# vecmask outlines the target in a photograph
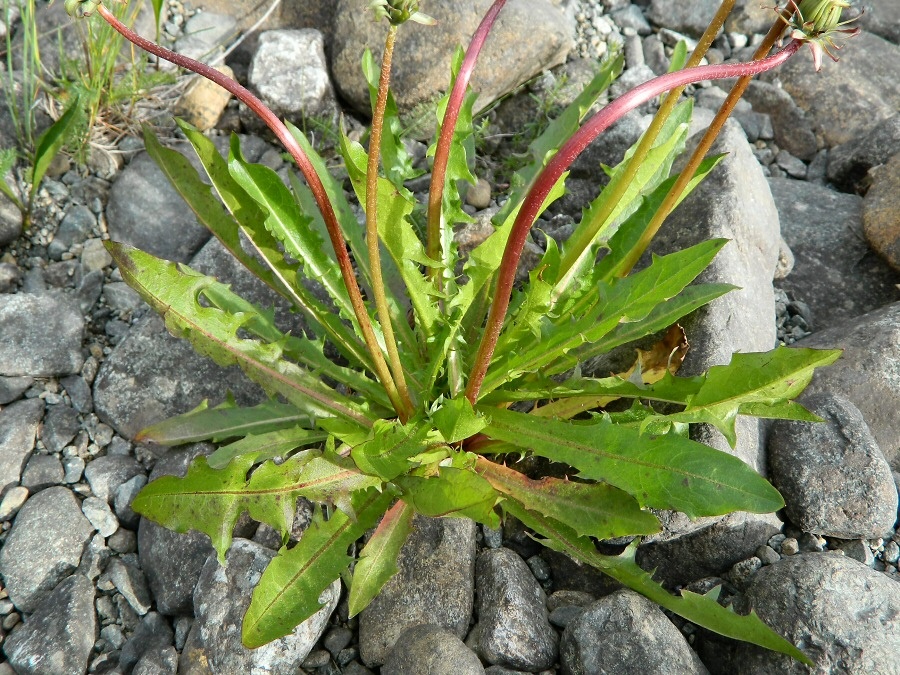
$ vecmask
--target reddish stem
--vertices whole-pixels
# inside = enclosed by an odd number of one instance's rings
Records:
[[[484,332],[467,386],[466,397],[474,404],[477,399],[501,331],[509,303],[519,259],[529,231],[550,191],[562,175],[580,154],[597,136],[627,113],[642,104],[671,89],[704,80],[746,77],[770,70],[782,64],[796,52],[803,43],[799,40],[792,40],[785,48],[765,59],[748,63],[718,64],[685,69],[664,75],[644,83],[624,94],[599,111],[569,139],[543,169],[525,199],[511,230],[498,273],[497,286]]]
[[[483,18],[471,40],[458,73],[446,107],[435,151],[430,188],[427,215],[427,235],[426,252],[429,257],[438,262],[441,258],[441,245],[440,236],[442,212],[442,202],[446,179],[446,171],[459,114],[466,95],[467,88],[482,48],[506,0],[496,0]],[[437,281],[441,277],[436,275]]]
[[[290,154],[303,174],[322,214],[356,318],[373,361],[375,371],[396,409],[403,410],[403,406],[371,324],[354,273],[352,265],[336,215],[321,181],[308,157],[282,121],[256,96],[237,82],[205,64],[162,47],[142,37],[123,24],[101,4],[95,9],[105,21],[125,38],[147,52],[200,75],[224,88],[245,104],[266,123]]]

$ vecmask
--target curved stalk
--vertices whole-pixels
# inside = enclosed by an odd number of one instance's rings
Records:
[[[392,374],[404,408],[397,411],[402,423],[406,421],[413,411],[413,405],[411,401],[391,321],[390,311],[385,292],[380,257],[380,247],[377,216],[378,194],[378,171],[380,159],[380,150],[385,112],[389,88],[391,64],[397,30],[397,26],[391,23],[385,42],[377,97],[371,126],[367,172],[366,207],[366,238],[372,282],[372,289],[376,310],[383,334]]]
[[[467,88],[482,48],[506,0],[496,0],[483,18],[472,38],[467,49],[448,100],[435,150],[430,187],[427,214],[427,228],[426,253],[432,260],[441,261],[441,245],[440,238],[442,214],[442,203],[446,180],[446,171],[450,152],[460,110],[465,98]],[[430,273],[440,288],[441,277],[433,269]]]
[[[799,49],[804,41],[795,39],[777,53],[765,59],[748,63],[708,65],[674,72],[655,78],[622,95],[597,113],[568,140],[546,165],[528,194],[512,227],[499,270],[495,295],[466,390],[466,397],[475,404],[498,340],[509,303],[517,266],[527,235],[541,207],[550,191],[570,165],[598,135],[634,108],[671,89],[707,79],[721,79],[756,75],[781,65]]]
[[[324,187],[309,159],[282,121],[252,93],[237,82],[205,64],[169,50],[142,37],[123,24],[100,3],[95,9],[108,24],[125,38],[145,51],[204,77],[224,88],[245,104],[264,121],[288,151],[303,174],[323,216],[331,243],[334,248],[344,283],[347,289],[357,322],[372,358],[375,374],[384,387],[398,414],[404,407],[385,360],[367,313],[337,219]]]
[[[728,94],[672,188],[663,201],[635,246],[614,270],[615,277],[624,277],[629,273],[648,247],[665,220],[678,203],[683,193],[718,136],[727,119],[749,85],[752,76],[746,75],[739,78]],[[774,24],[754,54],[754,60],[760,60],[767,54],[784,31],[785,23],[780,17]],[[787,11],[781,15],[787,17]]]
[[[569,242],[563,253],[557,282],[563,279],[573,268],[592,243],[599,227],[604,223],[621,199],[656,140],[660,130],[677,104],[685,86],[680,86],[673,89],[666,95],[646,132],[643,135],[639,144],[625,168],[623,178],[613,187],[613,191],[601,210],[594,215],[593,220],[597,225],[592,231],[584,230],[581,239]],[[712,44],[732,10],[736,0],[724,0],[686,63],[685,68],[697,67]]]

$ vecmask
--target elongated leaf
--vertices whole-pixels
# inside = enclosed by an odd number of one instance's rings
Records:
[[[592,542],[561,523],[522,508],[514,502],[504,502],[504,508],[534,531],[547,538],[542,542],[548,547],[567,554],[573,558],[593,566],[666,609],[696,624],[721,635],[750,643],[788,655],[810,666],[812,662],[805,654],[770,628],[753,611],[748,615],[737,615],[732,608],[722,607],[717,601],[719,587],[704,595],[683,590],[680,596],[672,595],[652,579],[651,575],[639,567],[635,560],[636,545],[632,544],[620,556],[605,556],[598,554]]]
[[[239,147],[234,142],[228,165],[232,178],[266,211],[265,224],[270,233],[285,247],[286,252],[302,264],[308,277],[321,283],[344,316],[351,320],[355,315],[336,260],[326,253],[325,242],[310,226],[313,218],[298,211],[295,200],[278,175],[271,169],[262,165],[248,163],[240,155]]]
[[[65,143],[67,137],[77,120],[80,113],[80,100],[76,97],[71,103],[63,115],[41,134],[36,143],[32,172],[32,194],[36,191],[52,162]]]
[[[282,548],[266,569],[253,593],[250,605],[244,617],[242,629],[242,642],[248,648],[259,647],[292,631],[295,626],[311,616],[321,608],[319,598],[326,588],[332,584],[349,565],[352,559],[347,553],[349,546],[374,524],[391,503],[392,495],[371,489],[353,495],[353,504],[356,520],[352,519],[342,511],[335,511],[326,522],[319,511],[298,544],[290,549]]]
[[[710,369],[700,390],[689,401],[684,412],[671,415],[668,419],[681,422],[707,422],[714,425],[725,435],[732,447],[736,444],[735,423],[737,415],[741,413],[764,417],[818,421],[817,417],[792,401],[808,384],[816,368],[831,364],[841,356],[841,350],[791,349],[783,346],[769,352],[734,354],[729,366],[716,366]]]
[[[405,425],[396,420],[377,420],[374,425],[368,439],[352,449],[351,456],[359,470],[367,474],[381,477],[386,481],[390,481],[399,475],[408,471],[415,466],[409,459],[423,452],[431,446],[442,442],[428,424],[416,421]]]
[[[0,193],[3,194],[21,210],[25,208],[20,199],[18,194],[18,190],[13,184],[7,183],[7,175],[15,165],[17,158],[17,154],[15,148],[2,148],[0,151]]]
[[[324,441],[329,435],[323,431],[313,431],[299,426],[291,428],[276,430],[263,433],[248,435],[237,441],[218,448],[208,459],[209,466],[214,469],[220,469],[226,466],[233,460],[240,457],[246,457],[255,463],[283,456],[297,448],[310,445]]]
[[[482,410],[491,417],[484,432],[488,437],[508,442],[552,460],[565,463],[579,470],[581,478],[607,482],[633,495],[642,507],[678,510],[691,517],[720,515],[734,511],[762,513],[777,511],[784,503],[778,491],[751,468],[735,457],[672,433],[660,436],[641,435],[636,429],[611,424],[608,420],[581,425],[546,419],[500,409]]]
[[[402,491],[402,498],[420,514],[431,517],[466,517],[494,528],[500,527],[499,518],[494,509],[500,495],[485,478],[470,470],[447,466],[440,466],[438,475],[426,477],[412,475],[399,477],[395,482]]]
[[[456,443],[471,437],[482,430],[486,424],[485,418],[476,412],[465,396],[443,402],[440,406],[431,416],[434,423],[447,443]]]
[[[357,615],[376,597],[387,582],[399,571],[397,561],[400,551],[410,532],[414,510],[402,501],[398,501],[385,514],[372,536],[362,550],[354,570],[348,600],[350,618]]]
[[[660,531],[659,522],[651,512],[641,510],[635,499],[625,492],[604,483],[581,483],[548,477],[540,480],[533,480],[505,466],[479,458],[477,464],[478,473],[488,480],[494,488],[509,500],[513,500],[528,510],[537,512],[566,524],[580,535],[604,539],[632,535],[650,534]]]
[[[119,266],[125,280],[153,307],[162,315],[170,332],[177,337],[187,338],[198,352],[213,359],[220,365],[239,365],[248,376],[272,394],[281,394],[302,412],[315,417],[339,416],[365,426],[372,423],[352,400],[339,394],[310,374],[283,358],[282,346],[237,337],[238,331],[251,320],[266,320],[259,314],[244,313],[233,315],[213,307],[203,307],[198,301],[205,288],[219,284],[215,279],[201,275],[184,266],[179,269],[176,265],[125,245],[109,242],[107,248]]]
[[[208,408],[208,402],[204,400],[201,404],[191,411],[168,419],[141,430],[134,440],[141,442],[151,442],[166,445],[176,445],[206,440],[217,442],[230,438],[252,434],[260,434],[301,425],[311,425],[311,420],[308,414],[300,412],[295,406],[270,400],[257,406],[246,408],[237,407],[233,402],[226,402],[214,408]]]

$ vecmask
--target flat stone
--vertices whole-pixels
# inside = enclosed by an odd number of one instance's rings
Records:
[[[209,231],[197,222],[196,218],[159,168],[145,151],[135,157],[118,175],[110,191],[106,214],[110,238],[118,242],[129,244],[159,257],[180,262],[187,262],[210,237]],[[181,145],[179,149],[199,168],[198,162],[192,148]]]
[[[113,499],[117,488],[122,484],[138,475],[144,475],[145,471],[142,465],[132,457],[121,455],[107,455],[95,459],[88,463],[85,472],[85,476],[91,488],[92,493],[97,497],[108,502]]]
[[[81,259],[82,269],[87,273],[104,270],[112,264],[112,257],[106,249],[101,238],[91,238],[84,241],[82,250]]]
[[[900,213],[900,150],[898,153],[884,165],[870,171],[872,184],[863,201],[863,230],[867,240],[874,250],[896,271],[900,272],[900,219],[897,214]],[[900,273],[895,278],[900,280]]]
[[[233,40],[237,34],[237,22],[230,11],[221,12],[209,11],[203,11],[195,14],[187,20],[184,26],[184,33],[176,42],[176,50],[193,58],[203,61],[207,61],[221,52],[229,41]]]
[[[123,526],[133,529],[138,528],[140,516],[134,512],[131,506],[134,499],[140,491],[148,482],[147,478],[142,475],[138,475],[121,484],[116,490],[113,504],[116,516],[121,522]]]
[[[793,297],[806,303],[812,312],[813,330],[829,327],[835,323],[858,316],[891,302],[900,300],[900,291],[896,286],[900,281],[900,276],[881,261],[867,246],[863,237],[863,200],[855,195],[839,193],[825,187],[795,180],[771,178],[768,182],[779,213],[782,235],[794,255],[794,269],[778,285]]]
[[[126,672],[137,664],[146,655],[168,648],[173,644],[174,634],[166,619],[157,612],[148,612],[137,626],[133,634],[123,646],[119,660],[119,664]]]
[[[32,385],[34,381],[33,378],[22,376],[16,377],[0,377],[0,405],[5,405],[11,403],[21,397]]]
[[[104,538],[109,537],[120,527],[115,515],[112,512],[107,502],[96,497],[88,497],[82,503],[82,511],[94,527]]]
[[[48,377],[78,373],[83,365],[81,349],[84,327],[84,320],[77,303],[65,295],[54,293],[35,295],[26,292],[12,295],[0,295],[0,332],[4,337],[4,349],[0,351],[0,375],[13,376]]]
[[[485,670],[474,651],[468,648],[459,637],[447,630],[435,625],[423,624],[408,628],[399,637],[381,669],[382,675],[415,675],[419,673],[429,673],[429,675],[483,675]]]
[[[772,482],[785,498],[787,516],[791,522],[805,532],[845,539],[872,539],[890,534],[897,517],[898,495],[889,466],[858,409],[849,400],[837,394],[821,393],[802,397],[803,405],[823,419],[825,423],[809,423],[779,420],[773,422],[768,445]]]
[[[174,646],[167,646],[157,650],[145,652],[132,671],[132,675],[175,675],[178,667],[178,653]]]
[[[557,658],[557,637],[549,622],[545,594],[523,559],[510,549],[500,548],[481,552],[476,563],[476,579],[480,633],[477,645],[478,654],[489,663],[534,672],[550,667]]]
[[[468,519],[415,517],[410,535],[401,550],[398,560],[399,571],[384,587],[379,595],[360,614],[359,637],[359,651],[361,660],[369,667],[383,664],[388,653],[401,633],[410,626],[421,624],[434,624],[446,629],[462,639],[468,631],[474,600],[475,524]]]
[[[708,671],[697,655],[688,645],[683,635],[657,605],[632,590],[621,590],[603,598],[588,606],[565,628],[560,645],[560,661],[565,675],[587,675],[591,673],[613,673],[624,675],[666,675],[670,673],[707,675]]]
[[[118,591],[122,594],[136,613],[142,616],[146,614],[150,609],[152,601],[144,574],[137,566],[126,563],[118,558],[112,558],[105,573]]]
[[[202,570],[194,596],[195,625],[198,641],[193,647],[206,655],[212,672],[220,673],[246,673],[265,672],[274,675],[295,675],[298,666],[307,656],[323,633],[340,597],[340,580],[336,581],[325,590],[319,600],[324,606],[311,617],[297,626],[286,636],[251,651],[242,645],[240,639],[243,617],[249,605],[252,592],[266,566],[274,556],[274,552],[252,541],[236,538],[226,557],[226,567],[220,567],[215,553],[211,555]]]
[[[82,674],[87,671],[88,663],[97,635],[97,622],[94,607],[95,590],[91,581],[83,576],[75,574],[62,581],[35,609],[33,614],[10,634],[3,644],[3,651],[16,673],[42,675]]]
[[[70,250],[74,244],[84,242],[96,226],[97,220],[93,212],[85,206],[80,204],[74,204],[65,214],[53,239],[48,246],[48,253],[52,260],[60,260],[62,254]]]
[[[54,485],[58,485],[64,482],[64,471],[60,459],[55,456],[34,454],[29,460],[23,472],[21,481],[24,486],[34,493]]]
[[[900,373],[897,368],[900,358],[900,303],[893,303],[843,324],[813,334],[794,344],[799,347],[838,348],[843,350],[842,358],[829,367],[817,370],[806,393],[837,392],[851,401],[859,409],[892,469],[900,471],[900,417],[896,414],[900,407]]]
[[[700,37],[712,19],[719,4],[716,0],[700,0],[696,2],[686,3],[675,0],[652,0],[647,15],[650,20],[660,26],[687,34],[694,37]]]
[[[138,546],[140,561],[159,612],[166,615],[192,614],[193,610],[193,593],[203,567],[207,560],[214,552],[208,536],[192,530],[181,534],[165,528],[145,518],[141,518],[138,530]],[[185,448],[170,452],[158,461],[150,477],[151,481],[165,475],[184,476],[191,461],[201,453],[207,454],[212,451],[210,445],[196,444]]]
[[[15,486],[7,490],[3,496],[2,501],[0,501],[0,521],[5,522],[12,519],[31,494],[27,488],[20,486]]]
[[[44,411],[44,402],[39,399],[25,399],[11,404],[0,411],[0,493],[11,485],[19,483],[27,461],[34,448],[35,439]]]
[[[41,439],[48,451],[55,453],[61,452],[63,448],[71,442],[80,428],[80,424],[77,411],[69,406],[61,405],[56,405],[48,408],[45,417],[41,435]]]
[[[821,134],[828,146],[838,145],[872,129],[881,121],[894,115],[900,107],[900,82],[896,75],[896,65],[900,60],[900,47],[864,30],[849,42],[841,54],[840,62],[836,63],[827,57],[823,59],[821,71],[817,72],[811,67],[808,56],[789,59],[787,63],[773,72],[800,108],[806,110],[816,132]]]
[[[900,584],[846,556],[812,553],[786,558],[759,571],[746,592],[746,602],[778,633],[802,649],[814,661],[819,672],[868,673],[889,673],[896,670],[896,655],[900,649],[900,626],[896,619],[900,612]],[[770,675],[793,674],[809,670],[786,656],[744,643],[735,645],[735,657],[730,671],[740,675],[759,673]]]
[[[546,0],[520,0],[505,7],[482,52],[472,82],[473,90],[479,93],[476,111],[539,73],[562,63],[573,45],[573,26],[562,11]],[[449,61],[457,45],[468,44],[482,17],[491,5],[491,0],[470,0],[463,12],[457,0],[432,0],[423,10],[438,21],[436,27],[407,23],[395,49],[394,62],[404,67],[395,69],[392,78],[392,89],[401,112],[411,111],[418,105],[433,100],[437,93],[449,87]],[[360,58],[364,47],[370,47],[378,63],[387,28],[386,21],[373,22],[369,13],[359,11],[357,0],[341,0],[336,3],[331,65],[336,87],[353,108],[366,114],[370,111],[369,91],[360,68]]]
[[[32,496],[19,511],[0,554],[0,568],[9,597],[18,609],[27,613],[33,612],[44,598],[66,577],[73,572],[80,562],[85,544],[90,540],[94,530],[81,511],[80,505],[71,491],[63,487],[51,487]]]

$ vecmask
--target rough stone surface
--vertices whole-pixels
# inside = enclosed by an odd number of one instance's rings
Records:
[[[871,171],[872,184],[863,202],[863,229],[867,240],[874,250],[896,271],[900,273],[900,208],[900,151],[886,164]],[[900,279],[900,274],[896,278]]]
[[[194,531],[181,534],[165,528],[149,520],[142,518],[138,530],[138,546],[141,565],[145,573],[159,612],[168,615],[189,614],[193,612],[193,593],[202,568],[214,550],[207,535]],[[191,461],[201,453],[207,454],[212,451],[209,445],[197,444],[187,448],[168,453],[156,464],[149,479],[153,480],[165,475],[184,476]]]
[[[3,337],[3,348],[0,352],[0,375],[15,376],[48,377],[78,373],[84,363],[81,348],[85,321],[76,302],[66,296],[54,293],[39,294],[19,293],[12,295],[0,295],[0,333]]]
[[[572,45],[572,28],[564,14],[546,0],[524,0],[507,5],[496,23],[481,55],[472,82],[473,89],[480,94],[476,109],[481,108],[540,72],[563,62]],[[449,85],[449,60],[458,44],[467,44],[492,0],[433,0],[424,11],[438,20],[436,26],[406,25],[395,50],[392,88],[401,111],[411,111],[417,105],[430,100]],[[370,111],[369,92],[359,66],[364,48],[369,45],[378,63],[387,30],[387,22],[374,23],[365,8],[365,0],[340,0],[336,4],[331,66],[336,86],[352,107],[366,114]]]
[[[33,493],[54,485],[60,485],[64,479],[64,472],[61,462],[58,457],[51,455],[42,455],[34,454],[28,461],[22,475],[21,483]]]
[[[145,615],[150,609],[152,601],[144,574],[136,565],[127,563],[118,558],[113,558],[110,562],[105,573],[118,591],[123,595],[133,609],[140,615]]]
[[[828,155],[827,178],[842,189],[850,191],[862,186],[866,181],[868,171],[872,168],[885,163],[893,156],[900,153],[900,112],[880,123],[868,133],[852,138],[847,142],[831,149]]]
[[[260,36],[258,48],[251,63],[248,77],[251,87],[257,91],[261,99],[280,116],[300,122],[303,116],[327,115],[334,112],[335,98],[328,72],[322,32],[314,29],[291,30],[286,29],[263,32]]]
[[[324,607],[298,626],[288,635],[257,649],[248,650],[240,643],[241,627],[244,614],[249,606],[251,594],[262,573],[274,555],[273,551],[251,541],[236,538],[226,557],[226,567],[221,567],[215,555],[211,555],[202,570],[194,596],[195,625],[198,631],[199,647],[206,655],[213,672],[230,673],[270,673],[274,675],[295,675],[297,666],[309,653],[324,631],[328,620],[337,605],[340,594],[340,581],[336,580],[319,598]]]
[[[13,403],[0,411],[0,493],[9,486],[19,483],[22,472],[34,447],[35,438],[44,412],[44,402],[39,399],[29,399]]]
[[[16,377],[0,377],[0,405],[5,405],[17,400],[34,382],[33,378],[22,376]]]
[[[91,581],[82,575],[75,574],[62,581],[35,609],[34,613],[5,640],[3,650],[16,673],[32,675],[81,675],[87,671],[88,663],[97,635],[97,622],[94,607],[95,590]]]
[[[184,33],[176,42],[176,50],[181,53],[193,58],[208,61],[220,53],[228,43],[237,36],[237,22],[231,12],[223,12],[206,11],[194,14],[185,24]]]
[[[42,430],[41,439],[48,451],[55,453],[60,451],[71,442],[80,427],[77,411],[70,407],[62,405],[51,406],[47,411]]]
[[[477,644],[478,654],[489,663],[535,672],[550,667],[557,658],[557,637],[549,623],[545,594],[523,559],[510,549],[500,548],[481,552],[476,563],[476,585],[478,593],[479,638]]]
[[[775,631],[803,649],[816,664],[816,672],[842,674],[897,672],[896,656],[900,647],[900,584],[854,560],[831,554],[801,554],[764,568],[755,576],[746,594],[748,602]],[[732,672],[742,675],[758,674],[777,675],[809,673],[807,667],[783,655],[743,643],[738,646]]]
[[[85,476],[95,497],[108,502],[112,500],[118,486],[136,476],[145,474],[143,466],[132,457],[121,455],[108,455],[94,459],[88,464],[85,470]]]
[[[866,0],[865,6],[866,12],[860,17],[860,23],[865,29],[882,37],[896,44],[900,44],[900,6],[893,0]]]
[[[679,0],[652,0],[648,13],[648,19],[664,27],[698,37],[702,34],[713,17],[719,5],[718,0],[699,0],[688,4]]]
[[[560,645],[560,659],[563,675],[588,675],[594,673],[613,673],[624,675],[664,675],[671,673],[705,675],[708,671],[677,629],[657,605],[631,590],[622,590],[605,597],[590,605],[565,628]]]
[[[198,223],[193,213],[171,185],[161,170],[147,153],[142,152],[133,159],[118,176],[110,191],[108,207],[106,211],[110,238],[118,242],[129,244],[159,257],[180,262],[187,262],[210,237],[209,231]],[[198,162],[191,148],[182,145],[177,147],[199,168]]]
[[[81,512],[80,505],[70,490],[62,487],[51,487],[32,496],[20,510],[0,554],[0,571],[11,600],[21,612],[33,612],[41,601],[67,576],[79,565],[84,547],[93,533],[93,528]]]
[[[416,517],[413,522],[413,529],[402,549],[398,560],[399,572],[385,586],[381,593],[360,615],[359,638],[360,657],[368,667],[381,665],[400,634],[408,627],[419,624],[433,624],[443,627],[461,638],[467,633],[473,605],[475,546],[475,524],[467,519]]]
[[[399,637],[381,669],[382,675],[417,675],[421,673],[432,675],[481,675],[486,672],[475,653],[467,647],[459,637],[445,629],[435,625],[423,624],[408,628]]]
[[[900,59],[900,47],[863,30],[841,54],[839,64],[824,57],[821,71],[817,72],[811,67],[808,58],[793,58],[775,72],[786,90],[813,121],[815,131],[821,134],[828,146],[849,142],[854,136],[870,130],[883,120],[895,114],[900,106],[900,82],[897,78],[895,65]]]
[[[855,195],[839,193],[827,188],[802,181],[774,178],[768,182],[779,213],[782,235],[793,253],[795,261],[793,272],[777,284],[795,299],[804,301],[812,312],[812,330],[828,327],[837,322],[855,317],[894,301],[900,300],[900,275],[889,268],[868,248],[863,237],[862,210],[863,200]]]
[[[214,128],[221,118],[231,98],[231,94],[211,81],[204,78],[197,78],[188,88],[181,97],[175,107],[175,113],[200,130],[204,131]],[[220,65],[215,68],[227,77],[234,78],[234,73],[231,68],[226,65]]]
[[[823,392],[839,392],[853,403],[861,412],[885,457],[895,471],[900,471],[900,419],[896,413],[900,408],[900,303],[894,303],[856,319],[851,323],[823,330],[798,342],[796,346],[820,348],[838,348],[843,350],[842,358],[829,367],[817,370],[807,390],[808,394]]]
[[[159,650],[164,649],[172,645],[174,637],[173,631],[165,619],[158,612],[148,612],[137,626],[132,635],[123,646],[119,660],[119,664],[126,672],[141,660],[144,655],[153,653]]]
[[[826,422],[817,424],[779,420],[773,424],[768,445],[772,482],[785,497],[787,517],[803,531],[843,539],[871,539],[890,534],[897,516],[897,487],[894,483],[890,468],[858,409],[848,400],[837,394],[820,393],[802,398],[802,404]]]

